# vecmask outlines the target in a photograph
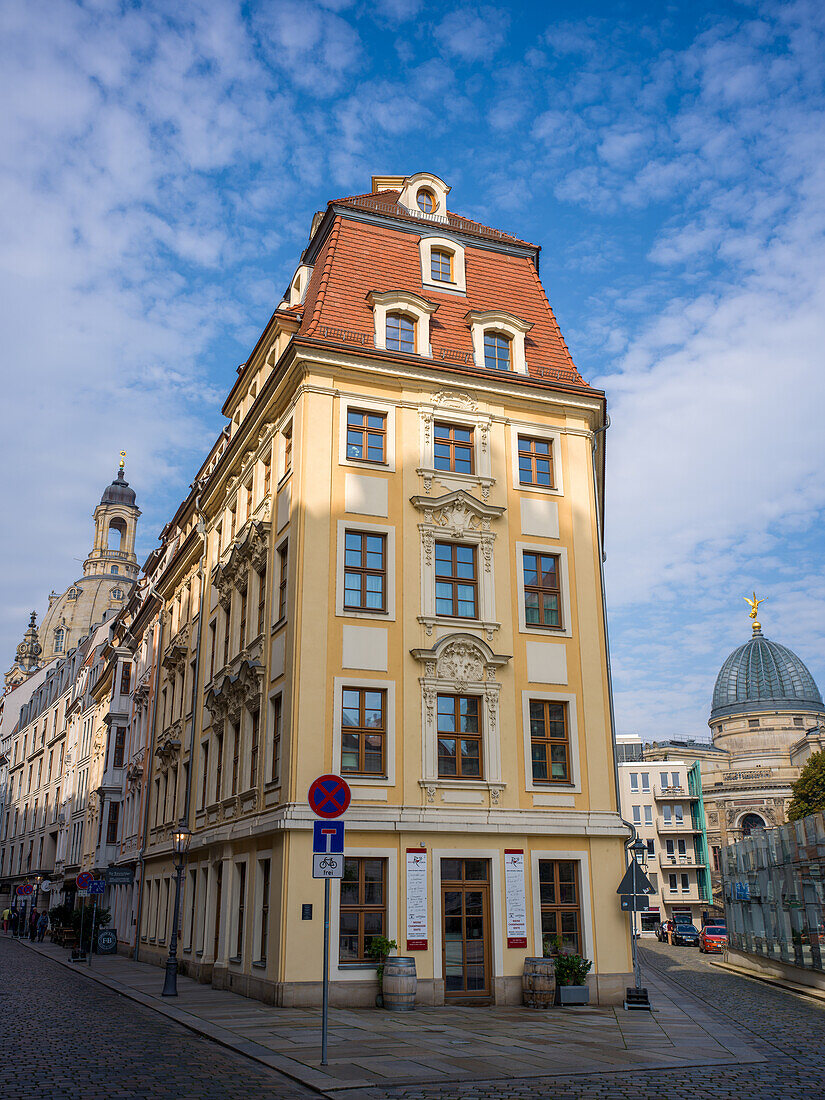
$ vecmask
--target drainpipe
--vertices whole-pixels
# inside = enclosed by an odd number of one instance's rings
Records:
[[[610,417],[606,415],[605,424],[593,432],[592,462],[599,561],[603,624],[605,643],[608,690],[609,713],[613,746],[613,771],[617,810],[623,823],[631,832],[631,838],[625,843],[630,844],[637,839],[637,833],[635,826],[621,816],[621,803],[616,746],[616,729],[611,661],[610,652],[606,590],[604,566],[605,557],[599,504],[598,483],[596,460],[599,446],[599,437],[610,427]]]
[[[149,591],[152,596],[160,601],[157,628],[157,643],[151,717],[149,727],[148,750],[144,771],[145,781],[145,797],[141,845],[138,857],[140,876],[135,931],[135,944],[133,950],[133,958],[137,962],[139,949],[143,902],[145,852],[148,842],[151,766],[154,750],[156,717],[157,713],[163,632],[163,616],[165,608],[165,601],[150,580]]]

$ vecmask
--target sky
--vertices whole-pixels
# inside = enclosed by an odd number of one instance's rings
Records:
[[[139,551],[149,553],[223,423],[219,406],[299,262],[313,213],[335,197],[369,191],[371,175],[434,171],[452,187],[450,209],[541,244],[541,275],[578,369],[609,398],[606,564],[618,730],[651,739],[705,735],[713,681],[727,653],[751,635],[744,594],[768,596],[759,613],[765,634],[795,649],[825,689],[825,430],[825,7],[820,3],[594,2],[465,5],[425,0],[219,0],[116,3],[111,0],[0,0],[0,317],[3,333],[2,500],[0,663],[8,667],[33,607],[43,614],[48,591],[69,586],[92,543],[91,513],[123,450],[141,509]]]

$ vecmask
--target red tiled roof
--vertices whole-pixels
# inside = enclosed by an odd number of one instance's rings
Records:
[[[376,212],[421,222],[431,228],[441,226],[493,239],[534,248],[538,246],[522,240],[507,232],[486,226],[479,222],[449,211],[445,220],[437,216],[427,216],[403,206],[398,203],[401,192],[397,190],[387,190],[380,192],[346,197],[332,201],[329,205],[345,205],[370,209]]]
[[[416,235],[386,226],[351,220],[339,215],[318,255],[307,292],[299,334],[338,343],[346,340],[372,346],[374,330],[372,309],[367,300],[368,292],[407,289],[439,305],[430,319],[430,341],[434,359],[473,366],[471,331],[464,318],[468,311],[503,309],[532,324],[524,342],[529,374],[580,386],[586,385],[574,365],[531,258],[465,245],[466,295],[443,293],[422,285],[419,248]]]

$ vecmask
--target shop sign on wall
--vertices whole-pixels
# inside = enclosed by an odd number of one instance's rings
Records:
[[[506,923],[507,927],[507,946],[511,948],[527,948],[525,880],[524,871],[524,850],[505,850],[504,856],[505,862]]]
[[[427,887],[427,851],[420,848],[407,848],[406,853],[407,949],[408,951],[426,950],[428,946]]]

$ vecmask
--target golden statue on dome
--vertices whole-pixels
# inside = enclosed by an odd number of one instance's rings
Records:
[[[754,590],[752,599],[748,597],[743,597],[745,601],[750,605],[751,609],[748,616],[753,620],[753,632],[757,633],[761,631],[761,624],[757,621],[758,607],[762,602],[766,602],[767,598],[758,599]]]
[[[125,463],[126,451],[121,449],[120,454],[119,468],[122,472],[125,467]]]

